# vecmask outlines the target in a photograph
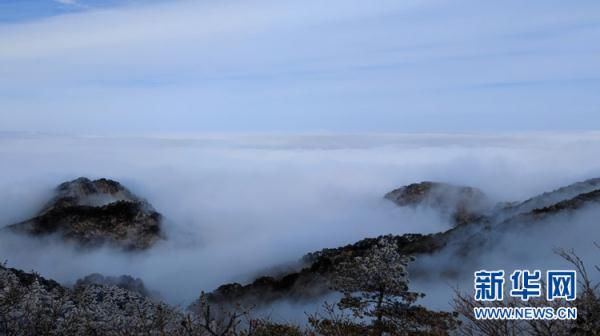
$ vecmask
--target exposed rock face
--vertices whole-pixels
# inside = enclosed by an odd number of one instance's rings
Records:
[[[40,235],[57,234],[67,240],[77,242],[83,246],[90,247],[106,244],[120,247],[129,250],[138,250],[147,249],[161,239],[161,215],[153,209],[149,203],[137,197],[116,181],[105,179],[100,179],[93,181],[86,178],[80,178],[60,185],[56,188],[57,195],[40,212],[37,216],[26,221],[7,227],[14,231],[38,236]]]
[[[486,219],[485,214],[490,208],[490,203],[484,193],[478,189],[470,187],[452,185],[444,183],[428,181],[424,182],[412,184],[394,190],[386,194],[385,198],[392,201],[399,206],[424,206],[432,208],[442,212],[442,214],[449,216],[454,225],[461,225],[484,220]]]

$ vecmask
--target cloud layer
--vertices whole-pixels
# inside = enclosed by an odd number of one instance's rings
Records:
[[[42,242],[8,236],[0,237],[0,258],[8,259],[9,265],[27,270],[33,269],[44,275],[66,283],[93,272],[111,275],[129,274],[143,279],[151,289],[159,290],[171,303],[188,303],[202,290],[211,290],[221,284],[232,281],[246,282],[265,269],[295,262],[305,253],[328,247],[335,247],[380,234],[415,232],[427,233],[444,230],[449,226],[437,214],[421,209],[401,209],[382,199],[384,193],[398,186],[422,180],[436,180],[481,187],[495,201],[519,200],[580,180],[600,175],[600,136],[595,133],[580,134],[532,134],[487,136],[471,135],[315,135],[288,136],[260,135],[122,138],[114,137],[64,137],[20,134],[3,134],[0,138],[0,170],[4,173],[0,177],[0,225],[7,225],[31,217],[51,195],[51,189],[60,182],[82,176],[115,178],[149,201],[167,218],[165,229],[170,240],[150,251],[135,256],[108,250],[83,253],[52,239]],[[583,228],[575,230],[574,234],[591,233]]]

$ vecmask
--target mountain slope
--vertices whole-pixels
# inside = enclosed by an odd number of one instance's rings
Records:
[[[424,182],[399,188],[385,195],[386,199],[390,200],[400,206],[428,206],[446,213],[460,213],[463,208],[469,215],[460,217],[468,220],[454,222],[455,226],[447,231],[433,234],[408,234],[392,237],[401,252],[408,255],[419,255],[437,253],[458,253],[462,257],[476,256],[486,245],[494,243],[492,237],[496,231],[517,231],[521,224],[535,225],[550,217],[565,214],[573,214],[586,207],[600,204],[600,179],[593,179],[573,184],[532,198],[523,202],[516,202],[508,208],[503,206],[487,207],[481,206],[489,203],[482,192],[474,188],[457,186],[433,182]],[[249,301],[265,303],[284,298],[288,300],[309,300],[329,292],[328,280],[341,262],[363,255],[378,241],[379,237],[365,239],[343,247],[322,250],[305,255],[298,264],[297,271],[261,277],[246,285],[234,283],[221,286],[208,296],[214,302],[225,303]],[[539,205],[544,207],[536,208],[532,205]]]

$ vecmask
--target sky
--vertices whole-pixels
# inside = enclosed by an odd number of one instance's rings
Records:
[[[306,132],[458,132],[575,131],[598,129],[600,117],[600,1],[570,1],[547,0],[517,1],[384,0],[376,1],[343,0],[317,1],[259,0],[191,1],[3,0],[0,4],[0,131],[94,134],[245,132],[301,133]]]

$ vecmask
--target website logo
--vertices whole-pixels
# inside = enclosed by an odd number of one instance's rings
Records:
[[[474,300],[484,303],[481,307],[475,307],[474,311],[476,319],[543,319],[548,320],[561,319],[577,319],[577,307],[538,306],[527,306],[505,307],[496,305],[492,306],[485,306],[486,303],[505,301],[505,287],[509,288],[506,293],[512,298],[517,298],[526,303],[531,299],[545,297],[546,301],[554,303],[555,300],[574,301],[577,297],[577,275],[575,270],[546,270],[545,285],[542,281],[542,270],[523,270],[519,269],[512,272],[505,282],[505,270],[481,270],[474,272]]]

